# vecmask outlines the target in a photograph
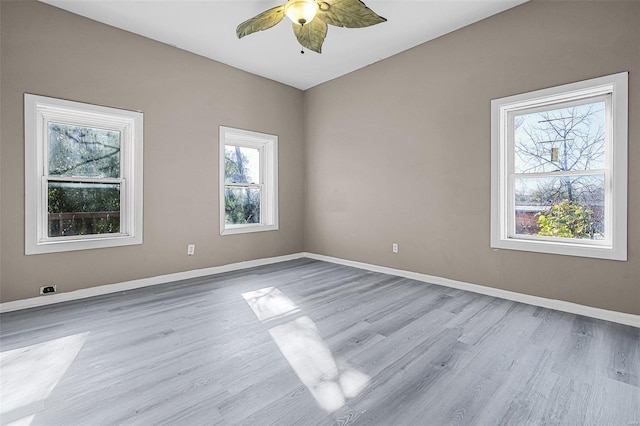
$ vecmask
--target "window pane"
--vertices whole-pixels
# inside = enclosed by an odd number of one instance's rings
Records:
[[[120,233],[120,184],[77,183],[73,182],[48,182],[48,237],[113,233]]]
[[[605,160],[605,101],[600,101],[566,108],[552,109],[535,113],[518,115],[514,115],[514,168],[516,173],[533,173],[562,171],[603,169]]]
[[[260,214],[261,192],[260,188],[238,187],[227,187],[225,189],[225,220],[227,224],[243,224],[260,223]]]
[[[120,158],[121,136],[119,131],[99,129],[51,122],[48,127],[48,161],[49,175],[75,177],[112,178],[120,178]]]
[[[260,151],[256,149],[229,145],[225,145],[225,183],[260,183]]]
[[[568,238],[577,238],[604,239],[604,175],[594,175],[592,176],[563,176],[544,178],[515,178],[515,227],[516,234],[546,236]]]

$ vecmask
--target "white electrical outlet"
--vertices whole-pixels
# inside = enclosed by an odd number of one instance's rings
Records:
[[[393,253],[397,253],[399,252],[399,248],[398,243],[393,243],[392,246],[392,251]]]
[[[187,249],[187,253],[189,256],[193,256],[195,253],[195,244],[189,244]]]

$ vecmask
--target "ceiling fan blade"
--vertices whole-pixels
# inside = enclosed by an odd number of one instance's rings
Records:
[[[292,24],[294,32],[300,44],[310,50],[321,53],[322,45],[327,33],[327,23],[321,20],[315,19],[310,22],[302,26],[294,23]]]
[[[318,2],[320,7],[317,17],[329,24],[340,27],[353,28],[360,28],[370,26],[387,21],[372,10],[367,7],[361,0],[325,0]]]
[[[252,33],[268,29],[279,23],[284,18],[284,5],[280,5],[263,12],[256,16],[243,22],[237,27],[236,32],[238,38],[241,38]]]

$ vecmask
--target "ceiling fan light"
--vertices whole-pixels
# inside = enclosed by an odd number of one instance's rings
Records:
[[[313,20],[318,10],[318,3],[314,0],[287,0],[284,6],[285,14],[295,23],[301,25],[307,24]]]

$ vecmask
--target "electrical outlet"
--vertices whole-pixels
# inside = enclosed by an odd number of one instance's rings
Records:
[[[392,252],[397,254],[399,252],[399,248],[398,243],[393,243],[392,246]]]
[[[195,253],[195,244],[189,244],[187,249],[187,253],[189,256],[193,256]]]
[[[40,295],[51,294],[55,293],[56,291],[56,285],[49,285],[45,286],[41,286],[40,289]]]

